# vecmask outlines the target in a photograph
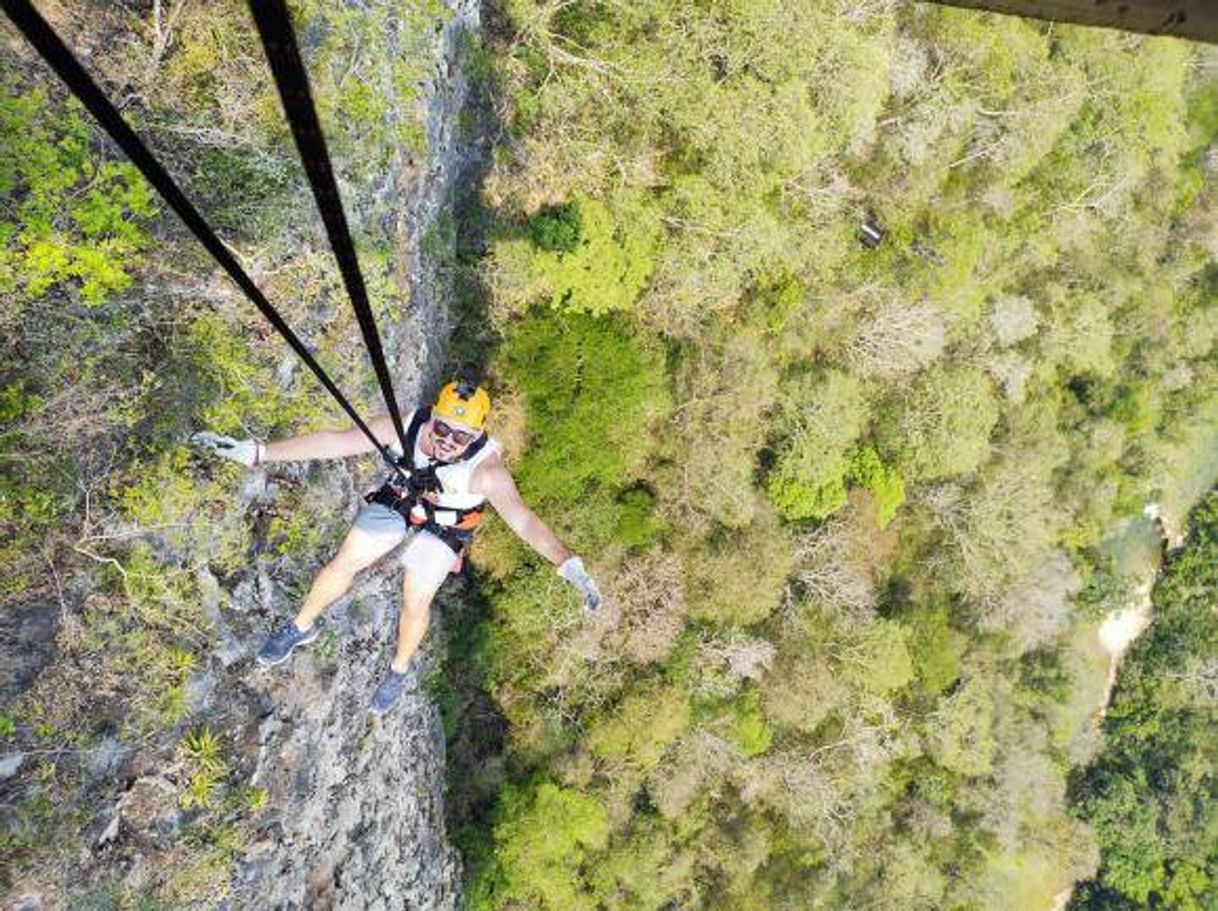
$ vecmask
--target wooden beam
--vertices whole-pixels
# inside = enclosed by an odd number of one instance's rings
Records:
[[[1121,29],[1142,33],[1170,35],[1218,44],[1218,0],[934,0],[946,5],[1011,14],[1047,20]]]

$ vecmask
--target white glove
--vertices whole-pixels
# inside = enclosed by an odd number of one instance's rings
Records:
[[[558,575],[581,591],[584,597],[584,608],[591,612],[597,610],[601,605],[602,597],[595,583],[587,572],[580,557],[572,555],[557,568]]]
[[[251,468],[260,463],[266,447],[261,442],[254,439],[240,440],[207,431],[195,433],[190,439],[191,444],[197,448],[231,460]]]

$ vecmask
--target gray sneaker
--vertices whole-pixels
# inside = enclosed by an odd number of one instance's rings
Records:
[[[405,671],[400,673],[390,667],[385,677],[379,685],[372,698],[370,705],[371,713],[378,716],[384,715],[397,704],[405,688],[408,675]]]
[[[265,641],[257,655],[257,663],[266,666],[276,665],[286,660],[295,648],[309,644],[317,638],[320,624],[316,622],[306,631],[299,631],[292,620],[288,620],[281,628],[276,631]]]

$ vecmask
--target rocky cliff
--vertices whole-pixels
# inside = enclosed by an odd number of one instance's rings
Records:
[[[291,562],[258,552],[237,572],[217,572],[204,561],[190,568],[208,623],[207,650],[191,659],[180,723],[134,742],[118,718],[76,741],[32,748],[39,735],[26,718],[52,686],[35,689],[41,670],[75,664],[73,680],[89,680],[87,662],[62,645],[81,626],[76,610],[95,594],[85,580],[60,592],[60,605],[4,612],[5,653],[24,659],[3,672],[0,707],[18,718],[0,760],[6,838],[0,857],[14,845],[19,861],[0,878],[11,911],[71,908],[381,909],[387,911],[457,908],[460,904],[460,865],[444,829],[444,739],[437,711],[421,684],[438,661],[433,633],[416,659],[411,687],[398,710],[375,724],[367,711],[368,700],[387,664],[400,596],[401,572],[391,557],[359,578],[351,594],[332,608],[321,641],[284,667],[262,670],[252,659],[267,630],[292,611],[317,566],[337,545],[369,479],[370,465],[274,466],[244,475],[228,511],[257,525],[279,509],[285,489],[326,507],[338,519],[320,536],[317,560]],[[447,0],[428,43],[436,57],[417,101],[424,105],[425,153],[400,148],[369,187],[342,187],[353,221],[372,219],[393,242],[392,281],[410,309],[389,313],[381,327],[400,399],[408,408],[442,368],[452,292],[452,205],[471,158],[458,122],[469,92],[460,59],[463,42],[480,27],[478,0]],[[36,802],[57,803],[38,780],[44,754],[54,754],[55,772],[69,768],[73,788],[51,814],[70,818],[75,834],[58,849],[38,842],[46,830],[29,810]],[[310,383],[290,357],[280,366],[281,384]],[[205,812],[211,821],[202,835],[195,823]],[[448,585],[459,592],[466,581],[454,578]],[[307,55],[313,35],[301,35]],[[254,261],[255,278],[268,264]]]

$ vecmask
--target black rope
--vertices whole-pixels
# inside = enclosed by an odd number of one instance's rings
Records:
[[[353,407],[274,308],[149,150],[130,128],[92,79],[28,0],[0,0],[6,14],[43,58],[67,85],[203,245],[287,342],[390,465],[396,466],[396,461],[388,450],[375,436]]]
[[[323,133],[311,98],[308,80],[299,51],[285,0],[248,0],[290,125],[354,311],[403,452],[407,453],[404,429],[381,343],[334,176]]]

